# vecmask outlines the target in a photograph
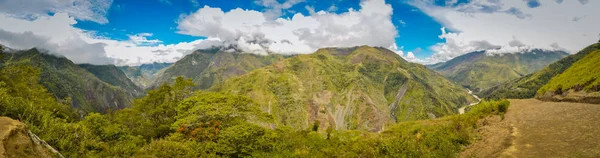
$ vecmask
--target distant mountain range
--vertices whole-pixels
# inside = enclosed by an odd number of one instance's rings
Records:
[[[176,77],[181,76],[192,79],[196,85],[196,89],[245,95],[257,102],[261,109],[272,114],[275,120],[270,126],[288,125],[294,127],[306,128],[319,121],[322,128],[353,129],[380,131],[387,124],[399,121],[414,120],[438,117],[457,113],[460,107],[477,101],[463,87],[475,90],[481,97],[489,99],[510,98],[527,98],[536,97],[540,99],[558,101],[578,101],[595,102],[596,91],[600,90],[597,67],[600,44],[595,44],[578,53],[561,59],[569,54],[561,51],[549,51],[534,49],[519,53],[489,54],[482,51],[469,53],[446,62],[427,66],[408,62],[395,53],[385,48],[363,46],[348,48],[323,48],[312,54],[287,56],[275,54],[261,55],[239,52],[231,52],[216,48],[198,50],[173,63],[155,63],[136,66],[127,66],[76,64],[65,58],[43,53],[36,49],[24,50],[14,50],[4,47],[0,53],[0,66],[16,63],[25,63],[41,69],[40,83],[59,99],[71,99],[73,107],[77,108],[84,114],[90,112],[106,112],[131,106],[134,98],[145,95],[145,90],[172,83]]]
[[[576,54],[571,55],[556,62],[535,73],[501,84],[483,92],[482,96],[489,99],[506,98],[528,98],[537,97],[538,99],[556,101],[572,101],[577,102],[600,103],[599,87],[600,83],[599,68],[600,42],[587,47]]]
[[[387,124],[399,121],[422,119],[437,117],[457,113],[458,108],[476,101],[466,90],[441,76],[422,65],[408,62],[395,53],[386,49],[363,46],[350,48],[331,48],[321,49],[312,54],[294,56],[268,66],[254,70],[244,75],[227,80],[222,84],[215,85],[211,90],[246,95],[254,99],[261,107],[265,111],[273,115],[275,119],[275,125],[286,125],[300,129],[304,129],[318,121],[321,128],[348,129],[358,129],[374,131],[380,131]]]
[[[462,55],[446,62],[430,65],[428,67],[440,73],[449,79],[459,84],[472,90],[476,93],[500,84],[526,75],[535,72],[556,61],[568,55],[565,51],[550,51],[538,49],[533,49],[527,51],[515,53],[491,54],[481,51],[474,52]]]
[[[263,67],[284,59],[284,56],[276,54],[266,55],[267,56],[240,52],[230,52],[224,51],[219,48],[208,49],[198,50],[188,55],[156,74],[156,78],[150,87],[155,87],[165,83],[173,83],[175,78],[179,76],[183,76],[187,78],[192,78],[198,89],[208,89],[214,85],[222,82],[227,79],[245,74],[255,69]]]
[[[126,76],[130,78],[136,86],[146,89],[144,88],[149,88],[149,86],[153,85],[156,75],[159,71],[164,69],[169,66],[173,64],[171,63],[158,63],[154,62],[156,63],[147,64],[143,64],[139,66],[119,66],[118,68],[126,74]]]

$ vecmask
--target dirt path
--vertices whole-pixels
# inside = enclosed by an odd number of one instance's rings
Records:
[[[481,137],[468,147],[464,152],[460,153],[460,157],[600,157],[600,105],[576,103],[552,102],[544,102],[533,99],[527,99],[525,100],[510,100],[511,104],[509,110],[505,116],[505,120],[501,121],[499,117],[491,117],[483,120],[489,124],[478,129]]]

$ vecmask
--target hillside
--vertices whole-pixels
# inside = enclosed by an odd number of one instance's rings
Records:
[[[571,65],[568,69],[554,77],[537,91],[536,97],[543,100],[562,101],[583,102],[600,104],[600,50],[594,50],[581,59]]]
[[[321,49],[312,54],[295,56],[269,66],[255,70],[245,75],[227,80],[224,84],[215,87],[211,90],[247,95],[260,104],[262,110],[267,112],[274,116],[275,120],[274,126],[286,125],[300,129],[316,124],[323,129],[331,128],[340,130],[349,129],[358,129],[374,131],[382,131],[384,127],[397,121],[414,120],[438,117],[457,113],[457,108],[476,101],[463,88],[453,83],[422,65],[407,62],[395,53],[386,49],[363,46],[351,48],[333,48]]]
[[[568,55],[568,54],[562,51],[549,51],[538,49],[534,49],[523,52],[499,54],[489,54],[484,51],[479,51],[466,54],[455,58],[449,61],[428,66],[432,69],[447,77],[451,80],[463,86],[473,90],[475,92],[479,92],[497,85],[523,76],[534,72],[541,69],[550,64]]]
[[[120,66],[117,68],[121,69],[132,82],[139,87],[143,88],[143,89],[147,88],[152,84],[155,79],[155,74],[156,74],[161,70],[173,64],[171,63],[158,63],[154,62],[156,63],[147,64],[143,64],[139,66]]]
[[[3,57],[0,61],[3,65],[8,65],[18,63],[24,63],[40,69],[41,73],[39,82],[51,92],[56,97],[60,99],[70,99],[72,106],[80,110],[84,113],[91,112],[105,112],[122,108],[127,107],[132,103],[132,94],[123,89],[105,82],[98,78],[93,74],[75,64],[71,61],[63,57],[58,57],[41,52],[35,48],[28,50],[20,51],[13,53],[0,53]]]
[[[114,86],[124,89],[127,93],[133,97],[138,97],[144,94],[144,90],[140,87],[133,83],[125,74],[125,73],[115,66],[113,65],[97,65],[83,64],[79,64],[79,66],[85,69],[89,72],[93,74],[98,78],[103,81]]]
[[[156,87],[159,85],[166,83],[173,83],[175,78],[179,76],[183,76],[187,78],[192,78],[198,89],[206,89],[229,78],[239,76],[258,68],[266,66],[285,58],[280,55],[270,55],[266,56],[237,52],[228,52],[224,51],[219,48],[210,49],[198,50],[186,56],[172,65],[156,74],[156,79],[151,87]]]
[[[550,81],[554,77],[562,73],[578,61],[582,59],[592,52],[600,49],[600,43],[596,43],[591,45],[580,51],[576,54],[571,55],[549,65],[541,70],[531,74],[510,81],[494,87],[487,90],[481,93],[481,97],[490,99],[507,98],[533,98],[536,94],[539,89]]]

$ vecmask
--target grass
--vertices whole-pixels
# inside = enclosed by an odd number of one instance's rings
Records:
[[[580,60],[576,62],[564,72],[553,78],[549,82],[549,83],[542,87],[538,90],[538,94],[541,95],[545,94],[547,92],[552,92],[559,93],[567,91],[571,89],[575,89],[577,91],[583,90],[590,91],[599,91],[600,87],[598,87],[600,84],[600,49],[592,52]]]

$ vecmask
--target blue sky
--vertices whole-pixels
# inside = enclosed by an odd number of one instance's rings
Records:
[[[269,8],[257,4],[250,0],[222,0],[217,1],[211,0],[198,0],[196,4],[188,0],[115,0],[108,11],[107,18],[110,22],[106,24],[99,24],[95,22],[81,20],[74,26],[85,30],[91,30],[95,31],[100,35],[108,37],[117,40],[127,40],[129,35],[144,32],[154,34],[151,38],[161,40],[163,44],[176,44],[180,42],[190,42],[197,39],[203,39],[203,37],[198,37],[187,35],[177,33],[177,21],[182,14],[189,14],[206,5],[212,7],[217,7],[226,12],[232,9],[238,8],[261,11]],[[443,41],[439,37],[441,25],[423,12],[401,0],[387,0],[386,3],[391,4],[394,9],[392,19],[393,24],[398,28],[399,35],[396,39],[396,44],[408,51],[414,51],[416,56],[420,58],[425,58],[432,55],[433,51],[429,50],[429,46]],[[331,12],[340,13],[346,12],[349,8],[360,9],[360,0],[321,0],[319,1],[309,0],[289,8],[290,12],[286,12],[280,17],[285,18],[292,17],[296,12],[309,16],[309,12],[304,6],[313,6],[315,10],[329,10],[331,6],[337,7]],[[440,1],[435,3],[443,5]]]
[[[285,54],[307,54],[323,47],[349,47],[363,45],[386,47],[411,62],[429,64],[446,61],[469,52],[484,50],[489,53],[515,53],[534,48],[550,50],[559,50],[574,53],[600,38],[600,9],[600,1],[580,0],[406,0],[161,0],[0,0],[0,44],[17,49],[41,48],[55,54],[67,57],[77,63],[132,65],[153,62],[174,62],[195,50],[217,46],[225,46],[232,51],[260,54],[274,53]]]

